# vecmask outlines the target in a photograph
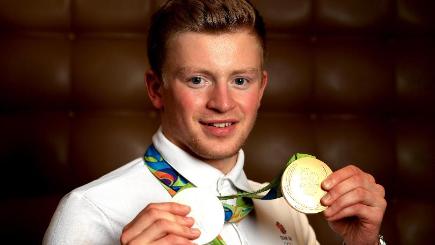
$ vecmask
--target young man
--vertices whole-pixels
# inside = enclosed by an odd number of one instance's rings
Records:
[[[122,244],[192,244],[200,235],[199,229],[191,228],[195,220],[186,216],[189,212],[189,207],[171,202],[172,191],[162,186],[163,180],[153,173],[147,159],[160,159],[176,178],[184,178],[189,183],[207,190],[217,196],[235,194],[239,191],[252,191],[258,188],[258,184],[248,181],[243,171],[244,155],[241,148],[254,124],[263,93],[268,82],[267,72],[263,70],[265,32],[261,17],[249,2],[242,0],[174,0],[168,2],[154,15],[149,35],[148,51],[151,68],[145,75],[148,94],[153,104],[161,112],[161,127],[153,137],[153,144],[148,150],[145,158],[138,159],[103,177],[70,193],[61,201],[44,238],[44,244],[118,244],[120,240]],[[379,244],[378,234],[386,206],[384,188],[377,184],[372,176],[352,165],[332,173],[322,184],[327,193],[322,199],[322,204],[328,207],[324,213],[332,229],[340,235],[347,244]],[[282,198],[270,201],[254,200],[254,211],[236,222],[226,222],[218,240],[227,244],[283,244],[282,236],[276,228],[277,222],[286,230],[286,239],[294,244],[317,244],[314,233],[305,216],[289,207]],[[234,200],[228,200],[228,204],[234,204]]]

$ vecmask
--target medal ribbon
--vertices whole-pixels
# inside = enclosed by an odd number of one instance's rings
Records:
[[[234,195],[223,196],[217,197],[221,200],[225,200],[237,198],[241,197],[257,199],[266,200],[270,200],[282,197],[281,186],[281,181],[282,175],[285,170],[290,164],[298,159],[306,157],[316,158],[316,157],[308,154],[302,153],[295,153],[289,160],[278,176],[274,178],[271,182],[265,186],[253,192],[239,192]],[[264,195],[259,194],[265,192],[266,192],[269,191]]]
[[[225,222],[237,222],[241,220],[253,210],[253,205],[252,198],[256,199],[269,200],[278,198],[282,196],[280,185],[283,170],[280,175],[274,179],[266,186],[254,192],[250,192],[238,191],[236,195],[221,196],[217,197],[222,200],[236,199],[236,205],[232,205],[222,202],[225,213]],[[177,192],[187,188],[196,187],[176,171],[161,155],[153,145],[150,145],[144,155],[144,160],[145,164],[151,172],[161,183],[171,196],[174,196]],[[286,167],[294,161],[300,158],[307,157],[315,157],[307,154],[297,153],[292,156],[285,167]],[[220,236],[216,237],[210,244],[215,245],[224,245],[226,244]],[[266,195],[261,195],[260,193],[266,192],[268,191]]]

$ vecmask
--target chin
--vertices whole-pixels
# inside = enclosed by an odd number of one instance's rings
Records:
[[[238,154],[238,153],[241,148],[242,144],[237,142],[236,143],[232,142],[227,142],[223,141],[217,142],[214,141],[201,144],[202,143],[197,141],[191,146],[194,146],[190,149],[197,155],[204,159],[214,160],[218,160],[233,157],[233,156]]]
[[[229,151],[230,150],[222,151],[214,151],[208,152],[207,156],[204,156],[205,159],[216,160],[226,159],[234,156],[237,155],[240,149],[239,147],[238,149]]]

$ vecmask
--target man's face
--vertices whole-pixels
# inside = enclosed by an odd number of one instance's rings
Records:
[[[267,82],[267,74],[262,69],[262,49],[258,40],[246,30],[232,33],[210,34],[189,32],[178,34],[168,42],[167,53],[162,74],[164,84],[160,89],[161,98],[162,126],[163,133],[172,142],[183,149],[206,161],[234,159],[246,139],[254,124],[262,95]]]

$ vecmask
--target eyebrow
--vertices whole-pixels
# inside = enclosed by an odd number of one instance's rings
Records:
[[[204,69],[189,67],[181,67],[177,69],[175,73],[176,76],[183,75],[185,75],[187,73],[199,73],[209,75],[211,76],[212,75],[211,72],[208,71]]]
[[[183,75],[184,75],[187,73],[199,73],[204,74],[210,76],[214,75],[208,70],[200,68],[186,67],[180,67],[175,71],[176,76]],[[256,68],[248,68],[246,69],[242,69],[236,70],[231,72],[231,75],[241,74],[248,73],[259,73],[260,71],[260,69]]]
[[[233,72],[232,71],[232,75],[238,74],[249,73],[258,73],[261,71],[257,68],[250,68],[246,69],[236,70]]]

